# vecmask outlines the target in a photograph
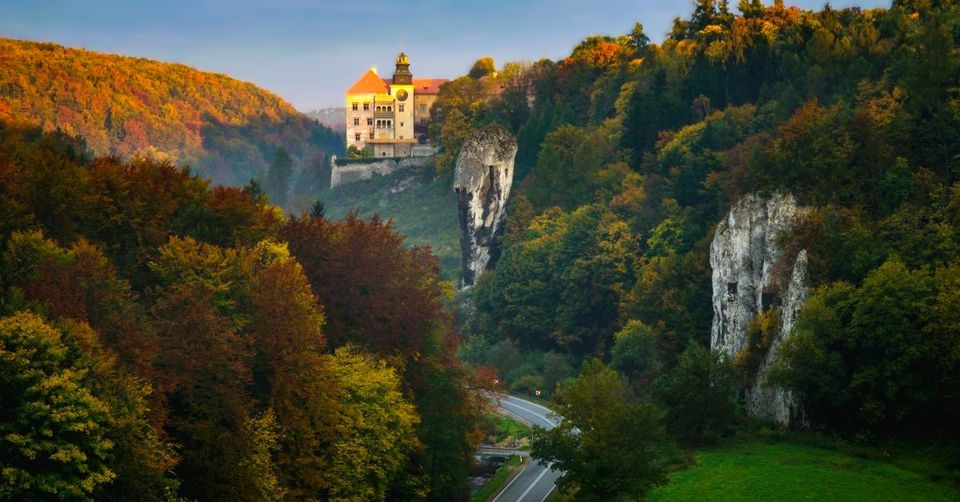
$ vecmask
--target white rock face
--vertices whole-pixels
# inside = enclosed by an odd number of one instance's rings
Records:
[[[474,132],[467,140],[457,158],[454,183],[454,189],[458,197],[458,206],[461,231],[461,244],[464,288],[475,284],[476,279],[499,256],[494,239],[502,232],[506,206],[512,183],[515,156],[518,148],[516,139],[500,125],[491,125]]]
[[[790,393],[765,382],[768,372],[778,355],[784,338],[788,336],[798,312],[806,299],[807,267],[806,251],[801,251],[795,256],[784,256],[776,241],[777,237],[791,226],[807,210],[798,206],[792,196],[776,193],[768,197],[752,194],[739,201],[719,225],[711,245],[710,260],[712,270],[714,316],[711,334],[711,347],[722,351],[733,359],[747,344],[746,332],[750,321],[763,311],[773,307],[779,309],[781,324],[752,384],[747,389],[747,409],[753,415],[772,419],[783,424],[789,424],[797,418],[799,411]]]

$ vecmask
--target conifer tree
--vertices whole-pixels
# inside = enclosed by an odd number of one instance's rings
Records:
[[[269,168],[264,183],[264,187],[273,204],[282,207],[286,205],[292,176],[292,169],[293,163],[292,158],[285,148],[279,147]]]

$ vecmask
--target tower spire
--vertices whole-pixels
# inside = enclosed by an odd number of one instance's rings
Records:
[[[396,57],[396,66],[393,78],[393,84],[412,84],[412,74],[409,67],[410,67],[409,58],[403,51]]]

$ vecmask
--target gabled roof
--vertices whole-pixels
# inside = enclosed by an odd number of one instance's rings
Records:
[[[439,94],[440,90],[440,86],[448,81],[447,79],[427,78],[419,79],[414,77],[413,82],[415,94],[425,94],[429,95],[434,94]]]
[[[387,93],[389,89],[384,80],[372,69],[369,69],[347,92],[347,94],[364,94]]]

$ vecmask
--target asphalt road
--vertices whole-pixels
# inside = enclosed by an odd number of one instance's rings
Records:
[[[524,459],[527,463],[525,468],[494,498],[492,502],[541,502],[546,499],[555,488],[555,481],[561,474],[557,471],[552,471],[547,467],[539,465],[534,459]],[[508,412],[532,424],[551,429],[556,425],[552,410],[526,400],[511,396],[501,396],[499,406],[503,410]]]

